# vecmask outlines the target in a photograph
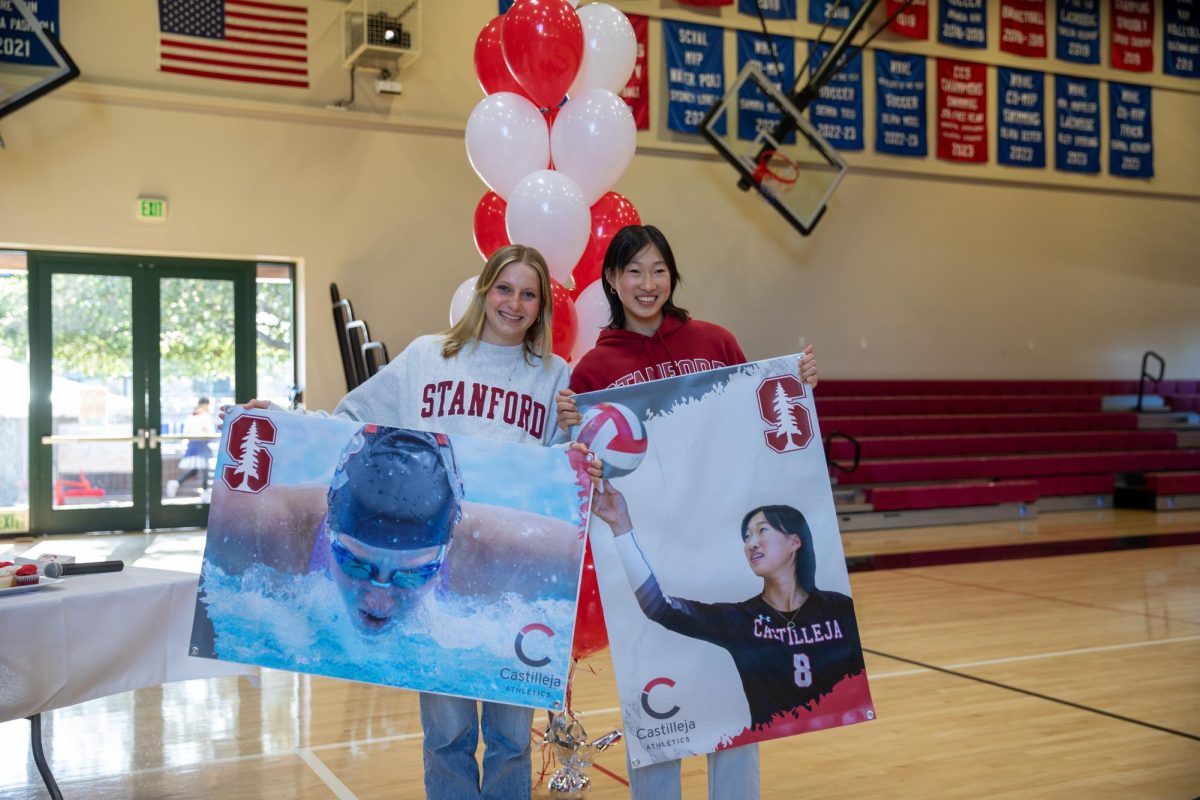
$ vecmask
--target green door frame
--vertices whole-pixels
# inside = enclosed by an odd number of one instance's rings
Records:
[[[30,531],[36,533],[63,533],[96,530],[141,530],[149,528],[205,526],[208,512],[207,505],[162,505],[158,484],[151,488],[149,479],[161,477],[161,451],[157,446],[157,432],[161,429],[159,344],[160,340],[160,278],[230,279],[234,286],[234,313],[235,401],[241,403],[253,398],[256,392],[255,344],[255,282],[257,262],[244,261],[44,252],[28,252],[30,375],[29,475]],[[133,464],[134,503],[128,508],[53,509],[51,446],[42,444],[42,436],[52,433],[51,402],[53,348],[50,306],[51,276],[56,273],[127,276],[131,277],[133,350],[132,363],[134,432],[143,429],[152,433],[136,446]]]

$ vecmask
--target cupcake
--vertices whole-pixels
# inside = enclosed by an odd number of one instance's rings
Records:
[[[39,574],[36,566],[32,564],[27,564],[17,568],[14,574],[13,582],[13,586],[20,586],[33,585],[39,583]]]
[[[17,568],[10,562],[4,562],[4,565],[0,566],[0,589],[9,588],[13,585],[14,576]]]

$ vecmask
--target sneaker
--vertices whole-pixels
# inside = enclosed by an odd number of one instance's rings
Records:
[[[171,479],[167,483],[165,489],[165,493],[167,497],[172,498],[176,496],[180,485],[178,480]]]

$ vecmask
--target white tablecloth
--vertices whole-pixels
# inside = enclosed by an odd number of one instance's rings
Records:
[[[70,576],[62,583],[26,593],[0,597],[0,722],[24,717],[108,695],[179,680],[247,673],[253,668],[188,656],[198,579],[196,574],[141,568],[126,568],[123,572]]]

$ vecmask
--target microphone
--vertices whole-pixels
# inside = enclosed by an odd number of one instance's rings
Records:
[[[115,572],[123,570],[124,565],[123,561],[117,560],[81,563],[66,563],[52,562],[45,564],[44,573],[46,577],[55,578],[74,575],[110,572]]]

